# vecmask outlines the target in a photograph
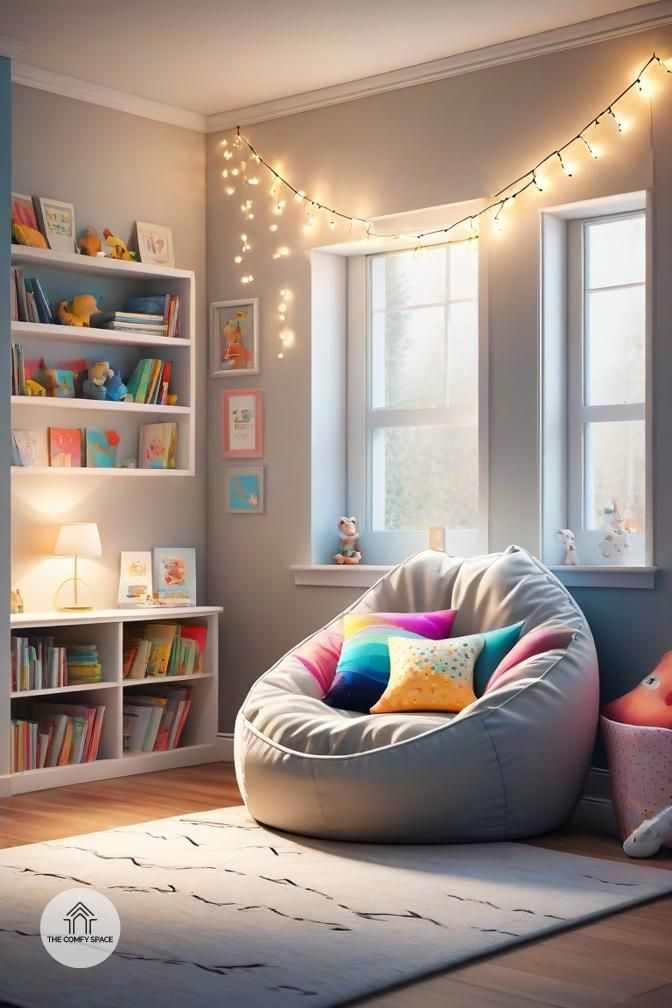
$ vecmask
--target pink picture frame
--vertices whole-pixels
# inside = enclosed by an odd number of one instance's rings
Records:
[[[223,452],[224,458],[262,458],[264,451],[264,434],[263,393],[261,389],[250,389],[241,388],[223,390],[222,395]]]

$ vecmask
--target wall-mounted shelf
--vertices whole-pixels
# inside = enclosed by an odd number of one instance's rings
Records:
[[[191,409],[187,406],[173,406],[124,402],[102,401],[90,399],[64,398],[21,396],[11,396],[11,407],[51,410],[79,410],[96,412],[144,413],[163,415],[190,415]]]
[[[27,476],[36,477],[43,476],[59,476],[115,477],[140,477],[151,476],[152,478],[166,476],[191,476],[192,472],[186,469],[147,469],[143,468],[63,467],[19,467],[13,466],[11,470],[12,476],[22,477]]]
[[[130,346],[148,346],[161,347],[165,350],[190,347],[191,343],[189,339],[168,337],[159,335],[136,334],[96,327],[81,327],[52,324],[42,324],[26,322],[20,322],[13,320],[11,324],[12,339],[17,342],[32,340],[49,340],[90,345],[95,344]]]
[[[12,244],[11,249],[12,263],[18,265],[44,266],[59,269],[103,275],[119,275],[139,279],[193,279],[193,272],[171,267],[158,266],[139,262],[119,260],[106,257],[94,257]]]

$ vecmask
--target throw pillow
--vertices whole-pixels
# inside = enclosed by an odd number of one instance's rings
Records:
[[[293,652],[293,656],[312,674],[321,688],[323,693],[327,691],[332,683],[340,654],[342,645],[342,638],[340,634],[327,630],[322,630]]]
[[[390,661],[390,675],[388,684],[380,699],[371,709],[372,714],[401,711],[436,711],[459,712],[477,699],[473,689],[473,676],[475,663],[483,647],[483,635],[472,635],[439,641],[423,641],[394,638],[389,641]]]
[[[515,680],[517,673],[516,667],[529,658],[553,649],[567,648],[577,631],[570,628],[553,626],[536,628],[524,635],[499,664],[486,686],[485,694],[489,693],[500,686]]]
[[[474,691],[477,697],[483,696],[490,679],[497,668],[518,641],[524,624],[524,620],[515,624],[483,633],[482,635],[484,642],[483,648],[476,662],[474,673]]]
[[[344,641],[335,676],[329,690],[324,698],[324,702],[335,708],[367,713],[381,696],[387,684],[390,668],[388,641],[394,637],[442,639],[450,635],[457,613],[456,609],[424,613],[351,613],[344,616]]]

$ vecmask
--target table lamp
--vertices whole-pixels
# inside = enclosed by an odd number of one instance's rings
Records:
[[[57,590],[54,597],[54,607],[59,610],[72,611],[87,611],[93,609],[90,604],[81,604],[79,586],[83,584],[90,596],[90,588],[78,575],[78,557],[83,556],[92,557],[102,555],[102,548],[97,523],[67,523],[60,525],[55,545],[53,551],[53,556],[74,556],[74,576],[63,581]],[[73,600],[71,604],[58,604],[59,596],[66,585],[73,582]]]

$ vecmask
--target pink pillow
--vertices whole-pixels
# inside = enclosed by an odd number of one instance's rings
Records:
[[[343,640],[342,635],[333,631],[323,630],[313,637],[304,645],[293,653],[293,657],[297,658],[314,677],[325,694],[332,684],[341,652]]]
[[[519,674],[517,666],[529,658],[553,649],[566,648],[574,637],[576,631],[566,627],[542,627],[530,631],[518,641],[497,667],[487,684],[484,695],[502,686],[515,680]]]

